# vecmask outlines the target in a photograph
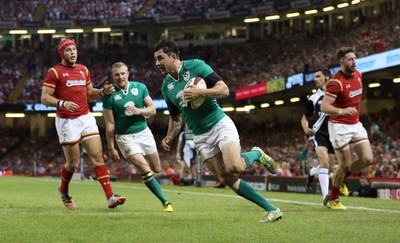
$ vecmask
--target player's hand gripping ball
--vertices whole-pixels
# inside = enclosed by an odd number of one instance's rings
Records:
[[[207,87],[206,83],[204,79],[200,77],[194,77],[188,81],[187,85],[192,84],[201,89],[207,89]],[[187,108],[190,109],[195,109],[201,106],[204,101],[206,97],[202,96],[200,96],[188,102],[187,103]],[[191,87],[186,87],[189,88]]]

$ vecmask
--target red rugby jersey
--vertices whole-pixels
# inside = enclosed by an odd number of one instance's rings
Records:
[[[333,75],[331,80],[327,83],[326,94],[331,97],[335,98],[333,106],[343,109],[349,107],[355,107],[357,110],[357,114],[353,115],[344,115],[338,116],[330,115],[330,121],[332,122],[346,124],[355,124],[359,122],[360,108],[363,88],[362,85],[362,75],[359,71],[355,71],[352,76],[348,76],[344,74],[340,69],[338,72]]]
[[[45,77],[43,86],[49,87],[55,89],[54,95],[57,99],[74,102],[79,105],[79,109],[73,112],[69,112],[64,108],[57,108],[57,116],[64,118],[75,118],[85,114],[89,113],[89,109],[87,95],[87,85],[91,83],[90,76],[89,72],[86,66],[79,64],[75,64],[74,67],[67,67],[61,64],[56,65],[49,69]]]

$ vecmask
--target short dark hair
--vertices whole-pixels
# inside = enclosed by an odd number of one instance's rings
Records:
[[[316,72],[320,71],[325,77],[329,77],[329,78],[331,77],[331,73],[329,69],[325,67],[320,67],[322,68],[318,68],[314,71]]]
[[[169,54],[167,55],[175,54],[179,60],[179,55],[180,53],[178,45],[174,41],[165,39],[164,39],[157,42],[154,49],[154,52],[156,52],[162,49],[164,53]]]
[[[337,54],[337,58],[339,62],[347,53],[355,53],[355,50],[351,47],[340,47],[342,48],[338,49]]]

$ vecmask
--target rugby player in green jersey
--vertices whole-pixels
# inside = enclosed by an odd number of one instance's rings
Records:
[[[109,154],[114,162],[118,161],[120,158],[118,151],[115,147],[115,141],[126,160],[135,166],[137,170],[142,176],[144,183],[150,190],[161,202],[164,208],[163,212],[174,212],[171,204],[162,191],[158,182],[153,176],[154,172],[159,173],[161,169],[159,156],[153,134],[147,125],[146,117],[154,116],[156,112],[154,104],[146,86],[142,83],[128,80],[129,76],[127,64],[120,62],[112,64],[112,76],[115,86],[115,92],[102,98],[103,104],[103,111],[106,128],[106,135],[108,144]]]
[[[282,219],[282,211],[264,198],[251,186],[243,180],[239,179],[236,175],[243,173],[255,160],[265,166],[267,170],[274,174],[276,170],[274,161],[258,147],[253,147],[251,151],[241,154],[239,135],[234,123],[222,110],[215,99],[229,96],[229,90],[226,84],[216,72],[208,65],[204,61],[196,59],[190,60],[179,60],[179,48],[175,42],[167,40],[161,40],[156,45],[154,51],[155,64],[165,76],[162,84],[161,91],[166,102],[170,113],[167,135],[162,139],[162,146],[168,152],[171,148],[171,142],[180,132],[183,118],[187,125],[194,133],[193,139],[199,157],[212,173],[239,195],[265,209],[265,218],[259,222],[273,222]],[[194,77],[200,77],[204,79],[207,85],[207,89],[201,89],[187,82]],[[206,97],[204,101],[197,109],[189,109],[186,104],[200,96]]]

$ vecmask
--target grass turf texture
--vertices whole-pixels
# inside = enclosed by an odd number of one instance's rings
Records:
[[[161,186],[173,205],[174,213],[162,213],[162,205],[143,184],[119,182],[112,183],[114,192],[126,196],[127,200],[125,204],[114,209],[108,209],[102,189],[97,181],[71,181],[70,191],[78,209],[72,212],[64,207],[56,190],[60,179],[37,178],[12,176],[10,177],[0,177],[0,242],[399,242],[398,227],[400,223],[400,202],[376,199],[356,198],[342,198],[343,204],[348,207],[348,211],[332,211],[322,206],[322,196],[309,194],[270,192],[260,192],[284,212],[283,220],[272,224],[261,224],[256,221],[263,219],[263,209],[237,196],[230,189],[197,188],[191,187]]]

